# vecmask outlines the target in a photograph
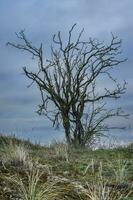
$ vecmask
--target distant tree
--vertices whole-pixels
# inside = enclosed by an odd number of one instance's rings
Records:
[[[83,146],[91,144],[95,139],[103,134],[108,128],[105,124],[106,120],[112,117],[126,116],[120,108],[116,110],[108,110],[106,107],[105,99],[118,99],[121,95],[125,93],[126,87],[126,81],[121,86],[111,75],[111,69],[124,62],[126,60],[119,57],[121,45],[121,40],[120,40],[112,34],[111,42],[106,46],[102,41],[101,44],[98,40],[89,38],[89,41],[82,41],[81,37],[83,32],[83,30],[79,33],[77,39],[72,39],[75,26],[75,23],[69,31],[67,42],[63,40],[59,31],[57,35],[53,35],[53,45],[51,48],[51,58],[44,60],[42,43],[39,48],[35,47],[27,38],[23,30],[17,36],[22,43],[16,44],[8,42],[8,45],[27,52],[31,54],[38,62],[37,70],[30,71],[25,66],[23,69],[26,76],[33,81],[31,83],[36,83],[40,91],[42,102],[39,106],[38,114],[42,115],[43,114],[52,121],[54,127],[63,126],[67,143],[71,145],[78,145]],[[99,80],[103,79],[106,78],[105,84],[105,88],[99,90]],[[109,81],[113,89],[106,88],[107,79]],[[52,102],[53,107],[50,106]]]

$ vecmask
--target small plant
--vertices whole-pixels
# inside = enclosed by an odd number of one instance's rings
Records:
[[[13,193],[14,191],[16,192],[10,196],[13,197],[23,200],[69,200],[79,200],[77,199],[81,200],[79,193],[77,190],[81,188],[76,185],[72,185],[70,181],[67,182],[66,179],[52,176],[51,177],[50,179],[44,175],[47,175],[44,173],[46,172],[41,169],[34,167],[29,171],[25,171],[25,176],[22,178],[20,174],[8,177],[5,177],[6,180],[13,185]]]
[[[124,189],[119,189],[119,185],[112,186],[112,184],[110,184],[110,181],[104,178],[103,173],[103,168],[102,163],[100,163],[99,170],[97,176],[96,176],[94,181],[90,184],[87,183],[88,192],[87,190],[86,194],[88,198],[89,197],[90,200],[122,200],[126,199],[128,200],[128,198],[131,193],[131,191],[126,192],[128,191],[127,190],[123,188]]]
[[[89,168],[90,170],[94,175],[95,169],[95,161],[96,160],[92,159],[91,160],[88,164],[83,173],[83,175],[87,175],[85,174],[88,172]]]
[[[16,144],[12,143],[12,142],[11,140],[9,144],[6,144],[6,143],[2,145],[1,150],[2,156],[1,154],[2,162],[4,163],[8,162],[16,164],[20,164],[20,163],[25,165],[28,159],[29,155],[28,149],[22,144]]]
[[[128,161],[126,160],[120,159],[119,157],[119,159],[113,162],[109,162],[108,160],[108,167],[110,168],[114,175],[115,179],[117,183],[121,183],[125,181],[127,177],[128,165]]]
[[[35,167],[33,167],[32,170],[25,171],[25,175],[23,179],[19,174],[14,176],[6,177],[6,180],[12,184],[13,184],[14,187],[16,191],[17,195],[18,196],[23,200],[46,200],[44,199],[50,200],[57,196],[58,192],[54,189],[56,182],[48,184],[46,182],[46,178],[45,180],[43,175],[46,173],[43,170]]]
[[[96,183],[91,183],[91,185],[88,184],[88,192],[86,194],[89,198],[91,200],[126,200],[131,199],[127,197],[131,194],[131,191],[129,191],[126,195],[126,192],[122,190],[118,190],[117,187],[117,185],[115,188],[111,187],[109,187],[107,182],[98,181],[97,183],[95,182]]]
[[[57,142],[59,143],[55,142],[52,146],[53,146],[54,152],[57,157],[61,159],[67,161],[65,162],[69,162],[68,149],[68,145],[64,143],[60,142],[61,143]]]

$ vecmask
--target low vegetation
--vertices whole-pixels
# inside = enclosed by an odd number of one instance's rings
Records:
[[[96,150],[81,148],[68,148],[67,144],[55,142],[49,146],[32,145],[29,141],[24,141],[8,136],[0,136],[0,200],[133,200],[133,146],[132,144],[125,147],[119,147],[111,149],[107,149],[101,148]]]

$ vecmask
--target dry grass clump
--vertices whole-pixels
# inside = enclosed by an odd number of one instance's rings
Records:
[[[66,181],[65,179],[57,177],[56,178],[51,176],[48,178],[47,174],[41,169],[37,167],[33,167],[32,170],[25,171],[25,174],[23,174],[23,178],[21,174],[16,174],[12,176],[5,176],[6,181],[12,184],[13,189],[12,190],[14,194],[10,195],[11,199],[15,199],[17,197],[18,199],[25,200],[73,200],[81,200],[79,193],[78,193],[76,188],[70,181]],[[11,191],[10,189],[10,193],[12,193]]]
[[[51,145],[51,147],[54,151],[55,156],[59,159],[61,159],[67,162],[69,162],[69,156],[68,149],[68,145],[62,142],[60,142],[54,141]]]
[[[41,170],[37,168],[32,168],[32,170],[28,171],[25,172],[25,177],[23,178],[19,176],[21,175],[16,175],[8,177],[6,177],[7,181],[8,181],[13,184],[15,188],[20,199],[25,200],[36,200],[51,199],[53,198],[53,194],[52,187],[53,187],[55,183],[52,184],[48,186],[46,183],[46,180],[42,180],[45,182],[41,182],[42,178],[43,178],[44,172]],[[55,194],[54,195],[55,197]]]
[[[8,144],[3,145],[0,150],[1,150],[1,159],[3,163],[8,163],[10,162],[12,164],[23,164],[25,165],[29,157],[29,153],[27,148],[22,144],[15,144],[10,141],[10,143]]]
[[[128,167],[129,161],[122,159],[118,158],[120,159],[113,161],[112,162],[108,161],[108,168],[111,169],[112,173],[112,176],[114,176],[116,182],[118,183],[122,183],[126,181],[127,177]]]
[[[102,175],[104,174],[103,167],[102,163],[100,161],[100,164],[97,176],[94,177],[94,181],[90,183],[87,183],[87,189],[88,189],[86,193],[87,197],[91,200],[123,200],[128,198],[132,192],[132,187],[128,188],[130,187],[126,184],[121,184],[121,182],[117,183],[118,184],[113,184],[106,178]],[[120,169],[120,172],[119,170],[115,172],[116,179],[118,182],[118,176],[121,175],[121,177],[119,181],[124,181],[124,177],[122,172],[126,169],[125,167],[125,163],[124,163],[119,166],[118,164],[118,169]],[[114,170],[114,165],[112,165],[111,166]]]
[[[132,191],[128,191],[125,189],[121,189],[120,191],[119,186],[119,185],[114,187],[108,186],[110,185],[106,182],[98,181],[97,183],[95,182],[96,183],[87,184],[88,188],[88,190],[86,194],[89,199],[92,200],[123,200],[127,199],[130,195]]]

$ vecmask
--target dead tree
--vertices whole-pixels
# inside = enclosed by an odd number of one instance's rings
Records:
[[[120,59],[119,55],[121,52],[121,40],[113,35],[109,44],[105,44],[94,39],[89,38],[88,42],[81,40],[83,29],[75,40],[72,38],[75,25],[73,25],[69,32],[67,42],[63,40],[60,32],[53,36],[53,45],[51,48],[51,58],[46,60],[43,57],[43,48],[42,43],[39,48],[35,47],[27,38],[23,30],[17,36],[21,43],[17,44],[8,42],[8,45],[27,52],[31,54],[38,62],[37,71],[29,71],[27,67],[23,68],[25,75],[34,83],[36,83],[40,91],[42,102],[39,106],[38,114],[43,114],[51,120],[54,126],[58,127],[59,125],[63,126],[67,143],[71,144],[84,146],[91,143],[95,138],[102,135],[104,131],[108,129],[104,122],[111,117],[126,116],[119,107],[117,110],[108,110],[106,107],[105,100],[110,99],[118,99],[126,91],[126,81],[121,86],[111,75],[111,69],[112,69],[125,61],[125,59]],[[105,87],[101,92],[99,89],[98,81],[105,78],[106,77],[112,86],[111,90]],[[52,110],[49,110],[49,104],[53,104]]]

